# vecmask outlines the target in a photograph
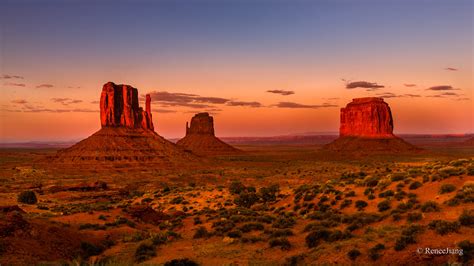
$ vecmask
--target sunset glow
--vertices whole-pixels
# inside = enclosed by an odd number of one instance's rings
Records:
[[[339,110],[356,97],[377,96],[385,98],[392,108],[396,133],[460,134],[474,132],[473,73],[473,32],[472,1],[352,1],[333,1],[150,1],[122,2],[112,5],[112,1],[63,3],[59,1],[37,4],[33,1],[0,1],[0,133],[2,142],[49,140],[79,140],[94,133],[99,127],[99,101],[102,85],[109,81],[138,88],[140,95],[152,93],[152,108],[155,131],[167,138],[184,137],[186,123],[195,113],[207,111],[214,115],[216,136],[269,136],[311,132],[338,132]]]

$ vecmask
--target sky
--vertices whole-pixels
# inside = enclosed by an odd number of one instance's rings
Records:
[[[100,128],[99,102],[102,85],[109,81],[138,88],[140,95],[151,93],[154,131],[167,138],[179,138],[185,135],[185,124],[195,113],[207,111],[214,115],[216,136],[271,136],[311,132],[338,132],[340,109],[356,97],[383,97],[392,109],[395,133],[460,134],[474,132],[473,73],[473,0],[329,0],[299,1],[241,0],[97,1],[0,0],[0,142],[77,140],[89,136]]]

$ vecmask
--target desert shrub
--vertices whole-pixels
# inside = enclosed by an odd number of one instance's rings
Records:
[[[446,201],[445,204],[449,205],[450,206],[456,206],[460,204],[461,203],[473,203],[474,201],[474,183],[471,181],[467,181],[463,186],[456,194],[454,197]]]
[[[313,200],[316,196],[315,194],[311,193],[306,193],[303,198],[303,201],[309,201]]]
[[[412,212],[414,213],[409,213],[407,216],[407,221],[409,222],[413,222],[418,221],[422,219],[422,213],[418,212]]]
[[[327,229],[322,228],[321,230],[314,231],[310,233],[306,236],[305,241],[307,245],[308,248],[312,248],[317,246],[321,240],[325,240],[328,239],[331,233],[331,231]]]
[[[368,195],[374,193],[374,189],[372,188],[366,188],[364,191],[364,195]]]
[[[355,191],[352,190],[348,192],[348,194],[347,192],[345,196],[348,197],[355,197],[356,195]]]
[[[394,198],[399,201],[403,199],[404,199],[407,194],[407,193],[403,191],[399,191],[394,194]]]
[[[416,243],[416,236],[423,231],[423,227],[419,225],[410,225],[410,226],[401,231],[401,236],[396,240],[394,248],[397,251],[403,250],[407,245]]]
[[[439,204],[433,201],[427,201],[421,205],[421,211],[424,212],[436,212],[440,211],[440,209]]]
[[[241,192],[238,197],[237,196],[234,200],[234,203],[238,206],[242,207],[249,208],[257,202],[259,198],[255,192]]]
[[[155,246],[150,243],[146,242],[142,243],[137,247],[134,257],[135,258],[135,262],[139,263],[147,260],[151,258],[156,256],[156,250]]]
[[[444,184],[440,186],[439,194],[449,193],[454,191],[456,190],[456,186],[452,184]]]
[[[384,245],[380,243],[369,249],[369,257],[374,261],[380,258],[381,255],[380,255],[379,251],[386,249]]]
[[[474,210],[463,210],[462,214],[459,216],[458,220],[461,225],[466,226],[473,226],[474,224]]]
[[[277,230],[272,230],[267,232],[265,232],[270,234],[270,238],[276,238],[281,237],[290,236],[294,235],[292,231],[289,229],[275,229]]]
[[[294,226],[296,222],[294,218],[293,217],[289,217],[281,216],[277,218],[272,225],[275,228],[285,229],[286,228],[290,228]]]
[[[460,224],[458,221],[451,222],[440,220],[432,220],[428,225],[431,230],[435,230],[438,234],[443,235],[454,232],[456,232],[459,230]]]
[[[364,209],[364,208],[368,206],[368,203],[362,200],[357,200],[355,203],[355,207],[360,211]]]
[[[347,207],[351,205],[352,204],[352,200],[350,199],[346,199],[341,203],[340,208],[342,209]]]
[[[260,223],[256,223],[252,222],[253,223],[247,223],[241,226],[240,229],[242,232],[246,233],[252,231],[264,230],[264,225]]]
[[[350,250],[347,254],[347,256],[350,258],[348,259],[354,260],[359,256],[361,255],[361,252],[357,249],[354,249]]]
[[[396,173],[392,173],[390,176],[391,181],[393,182],[397,181],[401,181],[407,178],[408,177],[406,173],[402,172],[398,172]]]
[[[458,243],[458,247],[463,250],[463,256],[459,256],[460,260],[463,262],[467,262],[471,261],[474,257],[474,243],[469,241],[470,240],[464,240]]]
[[[379,193],[379,197],[382,198],[384,198],[394,196],[395,193],[391,190],[389,190]]]
[[[106,226],[98,224],[84,223],[86,224],[80,224],[79,226],[79,230],[85,230],[89,229],[94,230],[105,230],[107,229]]]
[[[229,188],[229,192],[232,194],[239,194],[245,190],[245,186],[239,181],[234,181],[230,184]]]
[[[228,237],[233,238],[238,238],[242,237],[242,232],[239,230],[234,230],[227,233],[227,235]]]
[[[377,186],[379,182],[379,178],[378,177],[368,176],[364,181],[365,186],[369,187],[370,188]]]
[[[222,220],[214,222],[212,226],[215,231],[218,235],[222,235],[224,233],[228,232],[234,228],[235,226],[235,225],[232,221],[228,220]]]
[[[464,174],[464,168],[461,167],[447,166],[439,169],[438,168],[438,172],[440,175],[445,177],[456,176]]]
[[[259,189],[259,195],[263,202],[271,202],[276,200],[276,196],[279,192],[279,186],[277,185],[273,185],[268,187],[263,187]]]
[[[306,255],[305,254],[301,254],[299,255],[294,255],[290,257],[285,259],[285,263],[282,265],[287,266],[292,266],[305,265],[304,263],[304,259]]]
[[[203,226],[199,226],[201,227],[198,227],[194,234],[193,238],[196,239],[200,238],[204,238],[209,237],[210,234],[209,233],[205,227]]]
[[[422,186],[422,183],[418,181],[414,181],[416,182],[411,183],[409,187],[410,190],[415,190]]]
[[[288,240],[287,238],[281,237],[279,238],[273,238],[269,240],[269,244],[271,248],[279,246],[282,250],[288,250],[291,248],[291,244]]]
[[[392,182],[390,178],[382,178],[384,179],[380,179],[377,185],[377,187],[381,189],[381,190],[384,189],[389,186]]]
[[[375,195],[373,194],[369,194],[368,197],[369,200],[371,200],[375,199]]]
[[[379,211],[382,212],[390,209],[391,207],[390,201],[389,200],[385,200],[381,202],[377,205]]]
[[[471,165],[467,167],[466,170],[468,175],[473,176],[474,176],[474,165]]]
[[[103,247],[98,246],[88,242],[81,242],[80,246],[82,253],[82,257],[86,259],[92,256],[94,256],[98,255],[103,252]]]
[[[174,198],[169,202],[172,204],[179,204],[183,202],[184,198],[180,196]]]
[[[165,263],[164,266],[199,266],[199,264],[187,258],[183,258],[181,259],[174,259]]]
[[[36,204],[37,202],[37,198],[34,192],[30,190],[27,190],[20,193],[17,198],[18,202],[26,204]]]

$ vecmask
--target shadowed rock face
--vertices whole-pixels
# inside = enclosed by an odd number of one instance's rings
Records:
[[[186,127],[186,135],[195,134],[210,135],[215,136],[214,130],[214,126],[213,117],[208,114],[210,113],[197,113],[191,120],[190,126],[189,127],[187,122]]]
[[[386,104],[382,98],[370,97],[364,98],[356,98],[344,108],[341,108],[340,120],[340,136],[350,136],[371,138],[374,137],[393,137],[393,120],[390,108],[387,103]]]
[[[128,85],[117,85],[112,82],[108,82],[103,87],[100,102],[100,109],[101,127],[115,127],[142,128],[148,130],[154,130],[152,119],[150,102],[151,103],[150,95],[146,95],[146,111],[139,107],[138,94],[138,90]]]
[[[182,139],[177,142],[177,145],[196,154],[201,155],[215,155],[232,154],[240,151],[233,147],[232,147],[215,136],[214,129],[214,124],[213,117],[206,113],[197,113],[191,120],[190,126],[186,122],[186,136]]]

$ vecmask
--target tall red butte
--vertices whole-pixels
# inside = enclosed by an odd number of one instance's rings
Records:
[[[171,165],[187,163],[195,161],[197,157],[163,138],[157,134],[154,130],[151,111],[151,99],[150,95],[145,95],[146,110],[139,106],[138,90],[128,85],[117,85],[112,82],[109,82],[103,85],[100,101],[100,117],[101,129],[92,135],[69,148],[58,151],[56,155],[52,158],[54,162],[61,163],[83,163],[87,164],[104,163],[120,164],[129,163],[150,163],[162,165]]]
[[[340,125],[339,138],[323,147],[333,151],[342,151],[367,152],[379,151],[384,152],[399,152],[417,150],[419,149],[393,134],[394,123],[391,110],[388,104],[381,98],[371,97],[353,99],[353,101],[347,104],[345,108],[341,108],[340,119]]]

